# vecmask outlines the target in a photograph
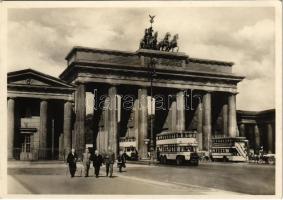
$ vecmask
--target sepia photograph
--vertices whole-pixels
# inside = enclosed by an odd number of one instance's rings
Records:
[[[177,1],[161,2],[67,2],[23,2],[2,2],[1,28],[2,44],[1,75],[5,87],[1,92],[3,106],[2,119],[6,124],[0,129],[4,135],[0,143],[3,150],[1,157],[2,178],[5,188],[2,195],[6,197],[36,197],[53,195],[57,197],[81,197],[88,194],[93,198],[141,197],[160,198],[214,198],[238,198],[281,197],[282,193],[282,48],[282,28],[281,3],[276,1],[186,2]]]

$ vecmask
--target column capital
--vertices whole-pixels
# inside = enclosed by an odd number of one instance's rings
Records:
[[[145,86],[141,86],[143,87],[140,87],[139,86],[138,91],[142,90],[146,90],[147,96],[149,91],[148,88]]]
[[[178,92],[185,92],[189,90],[187,89],[178,89],[177,93]]]
[[[117,87],[117,88],[121,85],[123,84],[115,83],[104,83],[104,86],[109,89],[111,87]]]
[[[14,100],[16,99],[16,97],[9,97],[8,95],[7,100],[13,99],[11,100]]]
[[[223,92],[226,93],[228,95],[236,95],[240,93],[238,92]]]
[[[64,103],[73,103],[75,101],[71,100],[64,99]]]
[[[82,80],[76,80],[76,82],[75,80],[73,84],[77,85],[75,86],[81,85],[85,85],[85,81],[84,83]]]
[[[208,94],[206,93],[211,94],[215,91],[211,90],[202,90],[202,92]]]

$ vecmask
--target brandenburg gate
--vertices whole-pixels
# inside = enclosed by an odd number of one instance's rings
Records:
[[[93,143],[94,148],[104,152],[111,148],[117,153],[119,149],[119,141],[123,138],[130,138],[134,142],[140,158],[145,158],[147,154],[155,148],[155,135],[163,131],[196,131],[199,150],[210,151],[211,137],[219,135],[235,137],[239,135],[236,116],[236,105],[237,85],[244,77],[233,74],[232,69],[233,63],[220,61],[195,58],[180,52],[177,44],[178,34],[174,35],[170,41],[171,33],[166,33],[164,39],[158,42],[158,33],[152,30],[153,17],[150,18],[151,26],[146,29],[138,50],[132,52],[91,48],[76,46],[66,55],[67,67],[61,74],[58,79],[30,69],[11,73],[8,74],[8,128],[8,157],[12,159],[15,146],[22,149],[21,157],[26,158],[31,154],[32,159],[45,159],[47,149],[52,158],[62,158],[62,152],[67,152],[73,147],[80,153],[86,148],[86,144]],[[94,102],[92,111],[93,133],[93,141],[86,141],[86,108],[90,106],[86,102],[86,95],[92,95]]]
[[[140,156],[144,157],[148,150],[146,140],[151,139],[152,144],[155,137],[151,137],[149,129],[150,123],[148,119],[148,109],[150,90],[152,85],[153,95],[167,99],[173,97],[165,109],[156,109],[159,100],[155,97],[154,135],[164,130],[175,131],[196,130],[198,135],[199,149],[204,150],[209,150],[212,135],[238,136],[236,117],[236,105],[237,85],[243,78],[232,73],[232,63],[219,61],[191,58],[184,53],[170,52],[148,49],[140,49],[135,52],[131,52],[97,49],[81,47],[74,47],[66,57],[68,66],[59,78],[76,86],[75,99],[75,133],[74,146],[78,149],[85,149],[85,142],[86,92],[94,93],[96,101],[108,106],[96,108],[93,112],[96,136],[96,144],[99,149],[105,151],[109,146],[118,152],[119,137],[129,130],[135,139]],[[120,112],[116,109],[118,104],[122,105],[128,100],[122,97],[130,94],[134,99],[134,105],[130,111],[122,106]],[[151,86],[149,78],[149,67],[154,58],[155,76]],[[186,94],[190,94],[190,97],[200,97],[190,99],[191,109],[186,109]],[[108,98],[100,98],[100,96],[107,96]]]

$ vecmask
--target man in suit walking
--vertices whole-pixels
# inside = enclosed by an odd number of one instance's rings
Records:
[[[104,160],[106,167],[106,175],[107,177],[109,173],[110,176],[109,176],[111,179],[113,172],[113,167],[115,160],[115,155],[112,149],[111,148],[110,146],[108,149],[108,151],[105,156]]]
[[[76,170],[77,166],[76,168],[76,163],[78,159],[78,157],[76,153],[74,148],[72,148],[70,153],[69,153],[67,158],[67,162],[69,165],[69,170],[72,178],[74,177]]]
[[[91,159],[91,155],[87,147],[84,154],[83,152],[83,161],[84,171],[85,177],[88,177],[90,165]]]
[[[93,155],[91,160],[93,161],[93,165],[95,170],[95,175],[97,179],[99,175],[100,168],[102,165],[103,161],[103,157],[99,154],[98,150],[95,150],[95,151],[94,155]]]

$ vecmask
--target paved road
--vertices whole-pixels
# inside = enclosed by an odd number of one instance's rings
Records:
[[[204,194],[214,195],[225,194],[230,196],[241,193],[248,194],[274,194],[275,172],[274,166],[262,166],[246,164],[216,164],[211,163],[207,164],[202,164],[198,167],[188,166],[177,167],[172,165],[162,166],[133,165],[128,164],[126,172],[120,173],[115,172],[115,177],[111,179],[103,176],[97,179],[93,177],[86,178],[82,177],[76,177],[72,179],[66,175],[66,168],[63,164],[57,165],[48,165],[27,167],[23,166],[10,168],[8,171],[9,175],[8,182],[8,192],[12,194],[15,193],[26,193],[28,192],[36,194],[132,194],[152,194],[167,195],[171,194],[188,195],[200,195]],[[15,179],[24,189],[19,189],[15,190],[13,186]],[[101,175],[105,174],[104,168],[102,168]]]
[[[142,168],[136,168],[135,170],[127,169],[127,175],[131,176],[142,177],[146,179],[152,179],[172,183],[187,184],[224,190],[248,194],[259,194],[263,195],[268,194],[275,194],[275,170],[274,166],[266,165],[257,165],[237,163],[220,163],[210,163],[208,164],[202,164],[197,167],[189,166],[184,166],[178,167],[171,165],[162,166],[153,168],[145,173]]]

